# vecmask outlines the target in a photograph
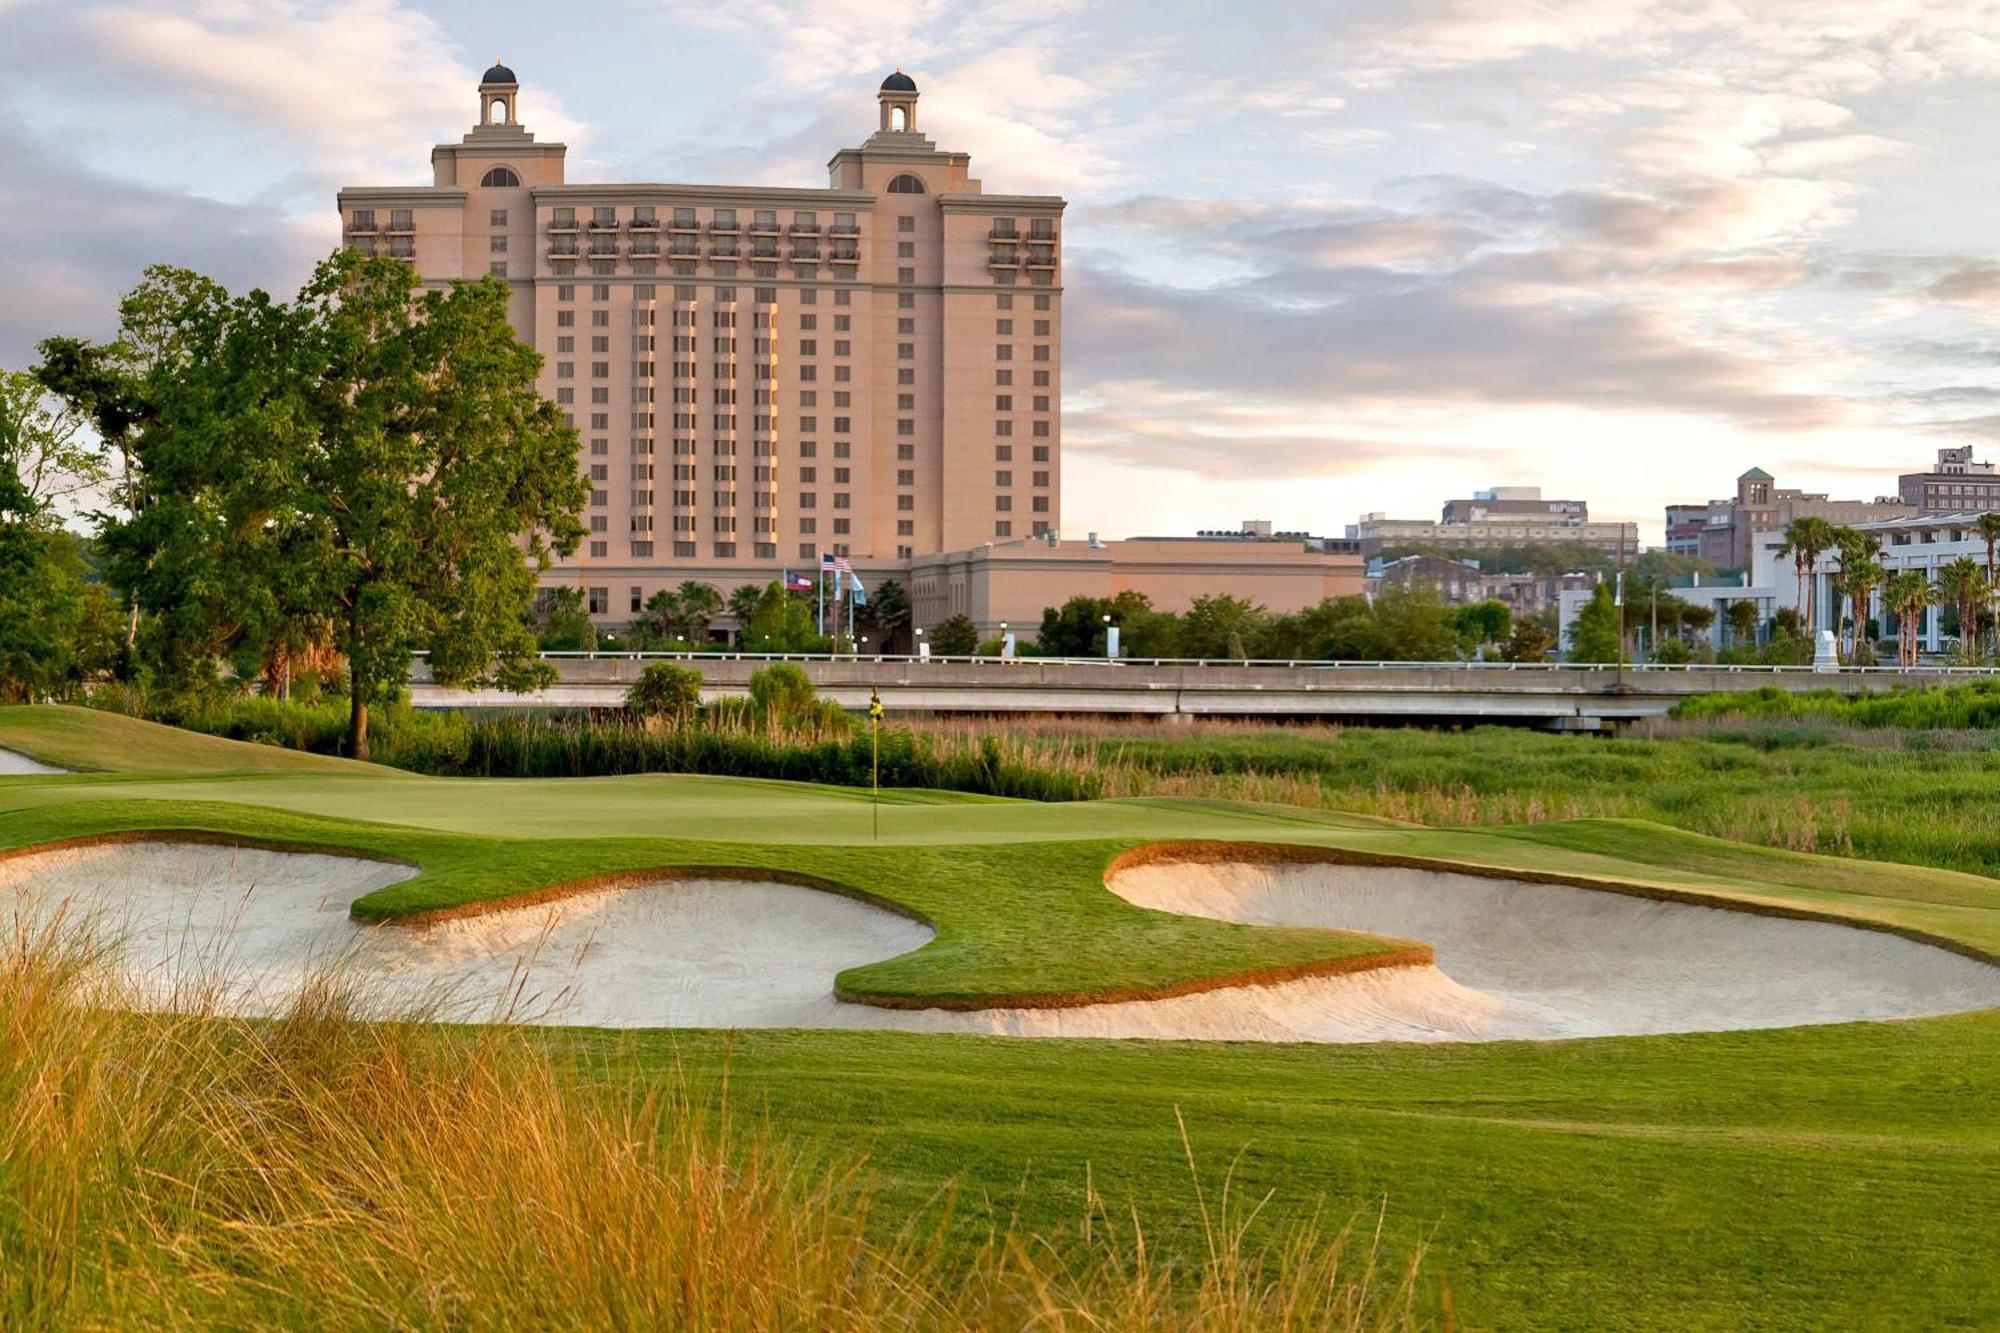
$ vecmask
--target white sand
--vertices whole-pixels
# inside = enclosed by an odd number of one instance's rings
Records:
[[[1140,906],[1236,922],[1334,927],[1424,941],[1433,947],[1437,968],[1396,969],[1390,976],[1440,973],[1490,1003],[1483,1015],[1464,1014],[1435,1037],[1540,1038],[1758,1028],[1931,1015],[2000,1006],[2000,967],[1877,930],[1775,917],[1574,887],[1397,868],[1291,864],[1261,865],[1142,865],[1115,875],[1111,889]],[[1428,977],[1415,988],[1427,999],[1435,994]]]
[[[19,753],[0,748],[0,776],[38,775],[62,773],[66,770],[43,764]]]
[[[830,1027],[1015,1035],[1319,1041],[1470,1040],[1752,1027],[1931,1014],[2000,1004],[2000,969],[1883,933],[1549,886],[1402,870],[1324,866],[1147,866],[1119,874],[1111,887],[1139,905],[1236,921],[1343,926],[1432,942],[1440,963],[1144,1001],[1037,1010],[899,1011],[839,1002],[831,992],[838,971],[919,948],[932,933],[918,922],[836,894],[772,883],[672,879],[483,914],[429,928],[357,926],[346,913],[353,898],[413,875],[408,867],[351,858],[157,842],[60,849],[0,862],[0,925],[82,922],[119,946],[124,969],[148,1004],[206,989],[222,1012],[265,1015],[283,1006],[306,977],[332,967],[383,1013],[425,1012],[440,1018],[613,1026]]]

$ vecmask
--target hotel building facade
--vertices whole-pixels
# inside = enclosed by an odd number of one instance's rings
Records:
[[[541,387],[575,425],[591,490],[583,546],[544,575],[543,586],[581,586],[592,615],[608,625],[628,620],[654,592],[692,578],[729,590],[817,569],[824,553],[846,558],[871,587],[885,577],[904,582],[920,626],[962,611],[990,629],[1034,593],[964,572],[970,567],[1044,570],[1067,550],[1081,567],[1113,559],[1120,544],[1061,542],[1062,198],[986,193],[966,154],[941,150],[918,130],[918,85],[898,70],[879,87],[877,131],[831,158],[825,189],[566,181],[564,144],[538,142],[521,123],[515,72],[496,63],[478,84],[478,121],[460,141],[435,147],[429,186],[347,187],[337,195],[346,245],[410,260],[428,285],[495,274],[510,283],[513,325],[545,358]],[[1294,570],[1271,589],[1276,610],[1296,602]],[[1359,562],[1346,561],[1338,588],[1359,590]]]
[[[878,132],[830,159],[828,188],[567,183],[564,145],[538,142],[520,123],[515,73],[496,63],[478,85],[479,122],[460,142],[434,148],[430,186],[344,188],[338,199],[348,245],[411,259],[427,284],[497,274],[511,283],[514,326],[545,358],[542,387],[578,428],[591,492],[584,546],[545,581],[585,586],[593,613],[618,620],[657,589],[690,577],[728,587],[816,569],[823,551],[848,558],[863,575],[894,576],[915,556],[1056,532],[1060,500],[1061,198],[985,194],[965,154],[940,150],[918,130],[918,87],[898,71],[880,87]]]

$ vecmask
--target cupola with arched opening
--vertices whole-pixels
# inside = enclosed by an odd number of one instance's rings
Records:
[[[518,125],[517,113],[518,81],[513,71],[497,60],[485,73],[479,86],[480,108],[479,125],[514,127]]]
[[[878,97],[881,112],[880,131],[892,133],[913,133],[917,131],[916,113],[919,93],[914,80],[897,68],[881,85]]]

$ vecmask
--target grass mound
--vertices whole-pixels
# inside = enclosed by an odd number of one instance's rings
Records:
[[[0,747],[63,769],[83,772],[188,775],[341,773],[386,775],[391,772],[378,766],[271,746],[224,739],[100,710],[66,705],[0,705]]]

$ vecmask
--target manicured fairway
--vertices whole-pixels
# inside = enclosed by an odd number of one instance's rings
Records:
[[[1233,1160],[1238,1190],[1277,1190],[1277,1214],[1322,1206],[1338,1219],[1384,1206],[1395,1245],[1427,1240],[1462,1321],[1474,1327],[1891,1327],[2000,1325],[2000,1269],[1989,1258],[2000,1215],[2000,1010],[1965,1017],[1752,1033],[1476,1046],[1339,1047],[1035,1041],[839,1032],[543,1034],[597,1076],[645,1081],[677,1069],[714,1081],[726,1065],[731,1097],[838,1154],[867,1149],[903,1216],[933,1210],[949,1185],[959,1190],[953,1236],[971,1241],[987,1218],[1018,1210],[1030,1229],[1057,1230],[1080,1218],[1087,1179],[1115,1210],[1136,1202],[1169,1251],[1197,1243],[1173,1112],[1185,1114],[1211,1190]],[[562,782],[437,780],[199,738],[74,709],[0,709],[0,746],[92,773],[0,779],[0,848],[124,831],[180,831],[370,852],[416,863],[420,875],[361,900],[365,915],[428,913],[627,870],[689,865],[764,868],[872,896],[925,916],[940,928],[931,946],[841,975],[855,996],[921,1002],[1142,990],[1330,959],[1383,946],[1339,931],[1256,928],[1137,910],[1102,888],[1103,867],[1120,852],[1162,838],[1301,843],[1730,897],[1888,924],[2000,954],[2000,884],[1968,874],[1804,856],[1614,819],[1456,832],[1218,802],[1122,801],[1048,805],[906,791],[884,801],[879,848],[866,792],[729,780],[649,777]]]
[[[1135,1202],[1169,1248],[1199,1247],[1174,1113],[1186,1117],[1211,1201],[1226,1169],[1253,1199],[1274,1190],[1273,1219],[1319,1207],[1338,1220],[1384,1208],[1397,1245],[1426,1240],[1468,1327],[1588,1329],[1993,1327],[2000,1318],[2000,1266],[1991,1262],[2000,1184],[2000,1013],[1957,1018],[1751,1033],[1446,1047],[1007,1042],[984,1039],[817,1033],[609,1034],[587,1044],[594,1069],[727,1071],[731,1098],[841,1153],[860,1143],[906,1210],[933,1208],[945,1180],[958,1184],[959,1237],[975,1241],[988,1219],[1018,1213],[1032,1230],[1076,1225],[1091,1181],[1116,1215]]]

